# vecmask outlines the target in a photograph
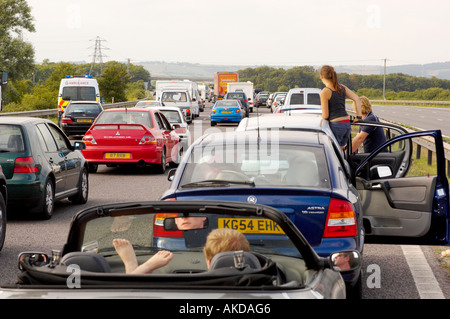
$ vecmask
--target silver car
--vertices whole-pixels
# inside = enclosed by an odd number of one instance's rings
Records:
[[[3,287],[0,291],[0,298],[76,298],[80,296],[87,299],[100,298],[165,298],[185,300],[196,298],[210,299],[233,298],[305,299],[346,298],[345,285],[341,275],[342,257],[346,258],[346,270],[361,266],[360,254],[355,251],[343,251],[326,258],[318,256],[292,222],[281,211],[264,205],[232,202],[192,201],[154,201],[113,204],[89,208],[76,214],[73,219],[67,241],[62,251],[53,251],[52,256],[37,252],[27,252],[19,255],[19,269],[18,284],[13,287]],[[162,249],[154,243],[175,239],[183,241],[184,246],[171,250],[173,258],[163,266],[145,274],[126,274],[124,265],[113,244],[113,239],[123,238],[133,245],[138,264],[142,264]],[[207,264],[203,250],[207,235],[216,228],[230,228],[242,233],[247,239],[250,249],[218,252]],[[187,218],[196,221],[187,226],[181,222]]]

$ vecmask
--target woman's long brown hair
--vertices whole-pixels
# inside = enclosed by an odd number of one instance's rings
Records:
[[[341,95],[342,93],[342,87],[339,83],[337,74],[333,67],[329,65],[325,65],[321,67],[320,71],[320,75],[324,77],[326,79],[331,81],[335,91],[339,94]]]

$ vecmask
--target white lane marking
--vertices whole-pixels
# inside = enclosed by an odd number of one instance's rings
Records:
[[[401,245],[402,250],[413,277],[419,294],[421,299],[445,299],[442,291],[420,247],[416,245]]]

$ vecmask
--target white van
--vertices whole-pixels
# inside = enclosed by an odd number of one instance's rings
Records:
[[[238,92],[240,91],[245,93],[247,97],[248,103],[248,107],[250,112],[253,112],[254,102],[254,86],[252,82],[248,81],[246,82],[236,82],[228,83],[227,86],[227,92]]]
[[[290,89],[286,96],[282,105],[277,107],[274,113],[282,113],[286,111],[295,111],[303,113],[321,113],[321,104],[320,97],[321,89],[317,88],[294,88]]]
[[[156,100],[161,102],[161,94],[162,90],[169,88],[171,89],[175,88],[179,88],[188,90],[190,96],[190,100],[192,105],[191,107],[192,117],[198,117],[200,110],[199,102],[201,103],[199,94],[198,89],[198,83],[188,80],[182,80],[184,81],[176,80],[157,80],[156,83]]]
[[[75,76],[71,75],[61,80],[57,103],[58,105],[59,114],[63,113],[65,108],[70,101],[93,101],[100,102],[100,95],[99,88],[97,80],[92,77],[88,75],[80,76]]]

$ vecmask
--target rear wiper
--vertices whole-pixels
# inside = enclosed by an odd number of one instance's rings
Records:
[[[0,149],[0,153],[7,153],[11,151],[7,149]]]
[[[254,187],[255,187],[255,183],[252,181],[240,181],[220,180],[203,180],[205,181],[194,182],[185,184],[180,186],[181,188],[202,187],[226,186],[232,185],[233,184],[244,185],[248,185]]]

